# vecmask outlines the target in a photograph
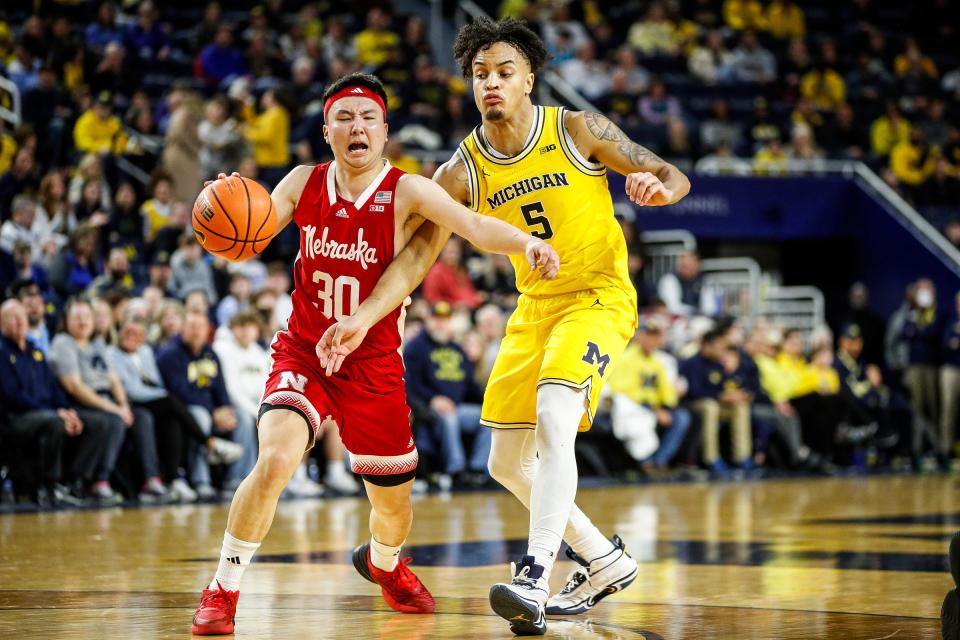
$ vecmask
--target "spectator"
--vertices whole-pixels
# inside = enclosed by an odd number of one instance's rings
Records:
[[[892,148],[890,156],[890,167],[901,184],[904,185],[909,195],[914,199],[919,193],[919,189],[933,172],[937,151],[929,148],[922,132],[919,128],[910,127],[907,140],[899,142]]]
[[[741,144],[743,133],[742,127],[733,120],[728,101],[721,99],[713,101],[711,117],[703,122],[700,128],[700,143],[704,148],[714,149],[722,145],[732,148],[738,148]]]
[[[248,277],[241,273],[234,273],[230,279],[229,294],[221,300],[217,307],[216,316],[217,324],[221,327],[226,327],[230,325],[232,317],[239,312],[247,310],[250,306],[252,291],[251,283]],[[228,391],[230,385],[228,380]]]
[[[824,155],[823,151],[818,147],[814,139],[812,130],[810,126],[804,123],[798,123],[794,125],[791,136],[791,144],[788,150],[788,155],[790,159],[807,161],[818,161],[823,159]]]
[[[109,220],[109,207],[103,207],[102,188],[100,182],[95,180],[88,180],[83,184],[80,201],[74,206],[74,214],[78,222],[85,223],[91,226],[99,228],[106,224]]]
[[[99,452],[107,443],[108,434],[97,421],[86,426],[76,412],[70,408],[46,361],[46,357],[28,337],[27,313],[20,302],[10,299],[0,305],[0,395],[5,419],[3,423],[8,442],[18,444],[18,454],[26,457],[37,502],[42,506],[77,505],[82,504],[62,483],[62,451],[65,438],[77,438],[78,447],[69,473],[79,479],[89,476]]]
[[[200,173],[200,164],[198,158],[201,146],[198,134],[198,128],[202,118],[202,109],[199,97],[191,91],[175,88],[168,98],[170,116],[165,137],[161,165],[171,178],[174,197],[183,202],[193,202],[203,187]]]
[[[786,173],[789,159],[787,154],[781,143],[779,138],[774,138],[758,150],[754,157],[754,165],[756,173],[763,174],[782,174]]]
[[[611,391],[622,396],[618,403],[625,399],[634,404],[630,408],[643,414],[655,425],[659,445],[654,453],[642,459],[642,470],[650,477],[662,476],[681,447],[691,422],[691,416],[686,408],[677,406],[677,390],[657,353],[664,343],[664,328],[655,316],[647,316],[641,323],[639,330],[612,372],[608,382]],[[615,418],[614,431],[618,431]]]
[[[945,323],[941,346],[942,352],[942,366],[939,373],[940,379],[940,430],[938,442],[938,454],[940,458],[941,467],[948,471],[950,467],[950,459],[955,457],[954,446],[956,439],[956,426],[960,401],[960,293],[954,297],[955,307],[949,323]]]
[[[245,414],[236,414],[226,390],[222,366],[216,354],[208,344],[210,325],[206,314],[193,312],[188,314],[183,322],[182,334],[171,338],[158,350],[157,363],[165,386],[173,397],[186,405],[205,435],[230,436],[247,451],[252,451],[256,445],[255,427]],[[188,446],[189,474],[191,484],[201,499],[208,500],[216,497],[211,478],[205,450],[190,442]],[[229,465],[224,484],[224,491],[232,493],[249,471],[242,458]]]
[[[723,17],[725,22],[730,28],[738,31],[749,30],[763,30],[767,28],[766,17],[761,3],[757,0],[723,0]]]
[[[894,73],[897,78],[897,83],[902,94],[909,96],[916,96],[928,93],[936,89],[938,82],[938,72],[936,66],[931,58],[923,54],[914,38],[907,38],[904,52],[896,57],[894,63]]]
[[[218,300],[211,267],[203,258],[203,251],[194,235],[182,235],[181,246],[171,258],[172,276],[171,287],[177,297],[184,298],[192,291],[202,291],[205,295],[208,302],[213,303]]]
[[[112,203],[112,191],[109,184],[103,174],[103,167],[100,157],[92,152],[84,156],[80,161],[77,168],[77,172],[70,180],[68,191],[68,201],[74,208],[82,201],[84,187],[90,182],[98,182],[100,186],[100,208],[104,211],[109,211]]]
[[[734,61],[734,54],[725,45],[722,32],[715,29],[708,32],[702,45],[695,48],[688,59],[688,69],[691,74],[707,85],[714,85],[727,82],[731,79],[732,66]]]
[[[657,126],[664,126],[669,120],[683,117],[679,102],[675,97],[668,95],[666,86],[662,80],[656,79],[651,85],[649,93],[638,100],[638,111],[641,117],[646,123]]]
[[[108,91],[102,91],[98,95],[95,105],[80,116],[74,127],[74,144],[77,151],[85,153],[103,154],[122,153],[126,146],[127,139],[121,121],[112,113],[114,101],[113,95]]]
[[[198,71],[200,76],[212,84],[219,85],[236,77],[244,75],[247,71],[247,65],[243,53],[234,46],[233,28],[230,24],[219,23],[216,29],[214,37],[212,42],[204,47],[198,58]]]
[[[201,144],[200,153],[200,176],[205,179],[212,179],[218,174],[237,166],[243,152],[243,136],[236,120],[229,113],[229,104],[223,96],[216,96],[206,103],[205,116],[198,126],[198,136]]]
[[[923,133],[928,143],[933,147],[945,149],[950,141],[950,131],[952,127],[945,119],[946,113],[946,106],[943,100],[939,99],[935,99],[930,104],[926,114],[926,118],[920,122],[919,126]]]
[[[627,36],[627,43],[633,48],[646,56],[654,56],[658,55],[673,56],[679,53],[678,43],[674,25],[667,18],[666,12],[661,2],[652,2],[649,6],[644,18],[638,21],[631,26]]]
[[[140,210],[144,225],[144,235],[148,241],[155,239],[159,231],[169,224],[173,205],[174,192],[172,176],[164,171],[157,171],[151,176],[150,191],[153,196],[142,204]]]
[[[843,78],[836,69],[837,64],[835,46],[831,43],[824,43],[824,53],[820,61],[802,77],[800,85],[801,96],[812,101],[815,107],[821,111],[833,111],[846,101],[846,87]]]
[[[433,306],[424,331],[406,346],[404,354],[408,397],[415,414],[432,422],[432,435],[440,438],[445,474],[452,476],[457,484],[464,486],[485,484],[487,476],[486,468],[490,450],[490,431],[480,425],[480,401],[483,393],[474,380],[474,367],[461,347],[452,341],[453,329],[451,325],[452,306],[445,302],[439,302]],[[462,434],[475,435],[473,449],[468,459],[463,449]]]
[[[253,145],[253,154],[261,176],[271,187],[276,185],[285,174],[290,164],[289,144],[290,130],[290,116],[285,104],[281,102],[275,89],[270,89],[264,93],[261,99],[262,112],[250,121],[245,132],[246,139]]]
[[[46,307],[41,290],[37,282],[31,278],[25,278],[14,282],[11,286],[11,297],[15,298],[20,301],[26,311],[28,324],[26,336],[31,342],[46,358],[49,354],[51,339],[51,328],[48,322]]]
[[[702,307],[703,285],[700,270],[700,259],[695,251],[687,251],[678,256],[676,272],[663,275],[658,284],[658,294],[672,314],[687,316],[699,314]]]
[[[411,174],[419,174],[421,166],[416,157],[408,153],[400,140],[394,138],[387,141],[385,147],[384,154],[391,165]]]
[[[911,129],[909,122],[903,119],[895,103],[889,101],[886,107],[885,114],[873,122],[871,126],[871,148],[874,155],[879,158],[886,158],[897,144],[909,141]]]
[[[76,227],[78,222],[67,197],[66,183],[62,174],[56,171],[46,174],[41,181],[37,198],[37,219],[34,223],[40,225],[45,230],[44,234],[55,240],[58,249],[66,244],[67,237]]]
[[[824,144],[831,157],[836,157],[853,160],[863,160],[869,148],[869,141],[865,130],[856,119],[853,109],[848,103],[840,104],[834,114],[833,121],[827,130],[827,134],[823,138]]]
[[[123,499],[110,488],[109,479],[115,467],[123,442],[126,428],[131,429],[146,479],[141,495],[145,498],[160,498],[165,492],[156,479],[159,472],[156,454],[152,417],[140,412],[134,413],[131,409],[120,381],[108,363],[106,346],[102,341],[94,340],[94,319],[90,303],[82,299],[73,299],[65,308],[66,332],[57,335],[51,344],[50,362],[57,379],[78,408],[77,412],[84,425],[100,423],[98,429],[109,434],[105,445],[88,465],[91,472],[84,475],[84,479],[92,479],[91,495],[103,503],[117,504]]]
[[[792,0],[772,0],[766,11],[765,22],[770,34],[776,39],[804,38],[806,33],[804,12],[797,3]]]
[[[33,257],[36,261],[42,257],[42,248],[47,239],[40,235],[40,231],[35,224],[37,210],[35,201],[29,197],[21,195],[14,198],[11,205],[11,217],[0,226],[0,250],[13,254],[14,245],[21,243],[31,245],[33,253]]]
[[[719,429],[721,420],[730,420],[733,446],[732,456],[735,464],[744,468],[751,467],[752,442],[750,416],[750,400],[748,394],[742,390],[725,390],[724,383],[726,376],[722,360],[727,350],[727,341],[722,329],[711,329],[702,336],[699,353],[680,364],[680,374],[686,381],[688,388],[685,400],[699,418],[702,430],[702,456],[705,465],[714,473],[722,473],[729,470],[719,451]]]
[[[50,283],[56,293],[64,300],[87,289],[101,270],[97,255],[97,240],[98,232],[96,228],[82,223],[73,232],[68,243],[66,252],[56,255],[50,263]]]
[[[918,204],[928,207],[955,208],[960,201],[960,184],[948,160],[942,156],[937,156],[934,161],[932,173],[917,192],[916,197]]]
[[[5,220],[10,217],[12,201],[18,195],[28,195],[34,191],[34,187],[39,183],[36,179],[36,168],[33,151],[28,148],[21,148],[16,152],[12,165],[9,170],[0,177],[0,219]]]
[[[169,57],[171,50],[171,39],[165,27],[158,22],[158,13],[151,0],[143,0],[138,7],[136,22],[129,25],[126,32],[124,42],[127,49],[144,61],[160,61],[165,60]]]
[[[642,67],[638,64],[636,54],[629,46],[623,46],[617,49],[614,65],[615,71],[622,72],[625,76],[625,92],[631,95],[636,96],[647,90],[650,83],[650,74]]]
[[[99,4],[96,20],[85,28],[85,42],[87,47],[95,51],[102,50],[111,43],[122,43],[123,35],[116,22],[116,9],[112,2],[105,1]]]
[[[604,64],[596,59],[594,44],[588,40],[577,46],[576,57],[563,63],[559,68],[560,75],[589,100],[596,100],[605,95],[610,89],[611,80]]]
[[[214,41],[219,30],[224,21],[222,7],[219,1],[213,0],[206,3],[202,21],[194,27],[191,39],[191,50],[196,51],[202,51],[209,44]]]
[[[321,46],[323,61],[326,66],[332,68],[336,61],[353,60],[358,59],[356,41],[350,37],[343,20],[336,16],[332,16],[327,23],[327,29],[321,40]]]
[[[357,34],[354,40],[354,45],[358,62],[363,65],[378,65],[384,62],[390,48],[399,44],[400,40],[397,34],[388,30],[392,21],[391,17],[384,9],[374,8],[368,11],[366,29]]]
[[[151,245],[152,256],[166,255],[166,264],[170,265],[170,258],[179,248],[184,237],[193,235],[192,228],[188,228],[192,210],[189,204],[182,202],[173,202],[170,208],[170,213],[167,224],[158,231]]]
[[[88,289],[88,293],[93,296],[102,296],[111,291],[121,290],[129,294],[139,293],[138,287],[130,271],[130,263],[126,248],[117,246],[110,250],[105,268],[105,272],[93,281]]]
[[[743,32],[738,48],[734,52],[734,57],[732,65],[732,72],[735,79],[741,82],[761,84],[772,82],[776,77],[776,61],[772,54],[766,49],[761,46],[754,31],[748,30]]]
[[[9,169],[11,165],[18,148],[17,144],[13,136],[6,131],[6,121],[0,118],[0,174],[6,173]]]
[[[851,286],[848,296],[848,307],[843,318],[844,324],[857,326],[861,334],[863,343],[863,358],[867,364],[881,365],[885,361],[883,350],[885,323],[883,319],[870,309],[870,293],[865,284],[858,282]]]
[[[504,336],[505,324],[503,311],[494,304],[487,304],[476,311],[476,328],[483,342],[483,352],[478,360],[475,378],[481,386],[485,386],[490,374]]]
[[[90,87],[94,93],[106,92],[111,93],[122,93],[127,91],[133,82],[130,67],[127,63],[123,46],[117,42],[110,42],[105,47],[103,56],[97,64],[90,80]]]
[[[943,317],[936,304],[936,292],[933,282],[927,279],[919,279],[916,284],[914,303],[906,318],[901,334],[908,347],[907,365],[903,381],[910,394],[914,415],[912,451],[915,458],[923,454],[923,436],[927,435],[932,442],[936,442],[933,425],[939,424],[937,392],[938,378],[937,374],[944,323]]]
[[[423,296],[430,303],[446,302],[455,307],[464,307],[470,309],[476,309],[483,303],[483,297],[474,287],[466,271],[461,264],[462,252],[462,243],[457,237],[451,237],[442,250],[437,263],[433,265],[424,280],[423,285]]]

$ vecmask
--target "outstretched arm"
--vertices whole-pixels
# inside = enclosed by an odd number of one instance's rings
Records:
[[[615,124],[601,114],[594,112],[567,112],[565,116],[564,124],[579,151],[590,160],[600,162],[627,177],[626,190],[631,200],[638,205],[655,206],[674,204],[690,192],[690,180],[675,166],[666,162],[644,147],[635,143]]]

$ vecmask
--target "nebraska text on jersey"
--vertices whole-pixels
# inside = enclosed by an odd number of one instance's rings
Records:
[[[318,255],[327,258],[358,262],[365,271],[369,264],[374,264],[378,262],[376,255],[376,248],[371,246],[363,237],[363,228],[358,229],[357,242],[349,244],[340,243],[332,239],[328,240],[329,227],[324,227],[321,238],[315,239],[316,227],[309,224],[304,227],[305,237],[305,251],[308,258],[315,259]]]

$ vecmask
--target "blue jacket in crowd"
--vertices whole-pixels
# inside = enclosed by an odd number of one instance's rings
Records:
[[[454,343],[442,344],[435,342],[425,329],[404,348],[404,358],[406,373],[405,378],[408,397],[412,403],[428,404],[432,398],[441,395],[448,397],[456,403],[471,402],[479,402],[482,397],[482,391],[474,380],[474,366],[460,346]]]
[[[920,309],[911,310],[908,315],[901,334],[908,346],[908,361],[910,365],[935,365],[939,363],[939,353],[943,327],[940,314],[936,308],[932,307],[926,310]]]
[[[726,375],[721,363],[707,358],[700,353],[680,363],[679,372],[688,382],[688,390],[685,400],[694,401],[706,398],[717,399],[723,392]]]
[[[13,414],[36,410],[46,410],[70,407],[66,397],[59,385],[42,352],[28,338],[25,350],[21,351],[17,344],[5,336],[0,336],[0,397],[3,409]]]
[[[199,354],[195,356],[180,336],[174,336],[158,349],[157,362],[166,389],[185,404],[202,406],[210,411],[222,406],[232,406],[227,393],[219,359],[209,345],[204,345]]]

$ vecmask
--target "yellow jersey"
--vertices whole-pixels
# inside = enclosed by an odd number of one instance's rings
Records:
[[[469,189],[469,205],[478,213],[497,217],[551,244],[560,256],[560,272],[555,280],[541,280],[538,273],[532,271],[523,256],[511,256],[519,291],[530,297],[547,297],[613,287],[635,299],[636,293],[628,273],[626,243],[621,229],[615,218],[604,165],[588,161],[576,149],[563,124],[564,108],[535,105],[532,130],[523,149],[513,157],[504,157],[485,142],[481,124],[465,139],[457,151],[466,165]]]

